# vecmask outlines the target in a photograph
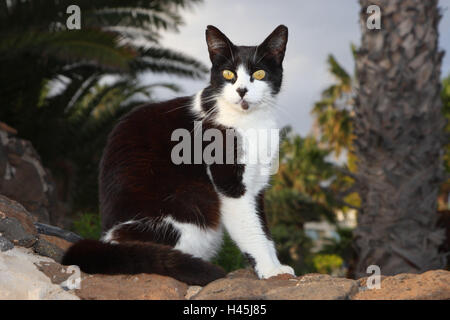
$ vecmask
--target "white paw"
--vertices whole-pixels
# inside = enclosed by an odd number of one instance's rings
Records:
[[[286,274],[284,273],[290,274],[295,276],[295,274],[294,270],[290,266],[284,265],[279,265],[279,266],[268,269],[261,272],[258,272],[258,276],[263,279],[265,279],[281,274]]]

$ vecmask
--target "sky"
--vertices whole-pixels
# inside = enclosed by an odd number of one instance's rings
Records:
[[[355,0],[317,0],[313,1],[285,0],[281,1],[241,0],[204,0],[204,3],[182,12],[185,23],[178,32],[163,32],[161,44],[165,47],[181,51],[195,57],[209,67],[210,63],[204,33],[207,25],[211,24],[219,28],[235,45],[258,45],[281,23],[289,27],[289,37],[285,59],[283,64],[284,70],[283,88],[278,97],[280,126],[291,125],[298,134],[305,135],[310,132],[313,121],[310,111],[314,103],[320,99],[321,92],[334,81],[328,72],[326,62],[327,57],[331,52],[346,70],[353,75],[354,63],[350,48],[351,43],[358,45],[360,41],[359,10],[359,2]],[[440,47],[448,52],[444,57],[441,76],[450,75],[450,0],[439,0],[443,16],[439,25],[440,35]],[[181,94],[188,95],[196,93],[207,85],[208,79],[193,81],[167,76],[144,74],[140,79],[145,83],[152,83],[156,81],[169,80],[179,84],[183,90]],[[158,92],[158,99],[162,100],[181,95],[164,90]]]

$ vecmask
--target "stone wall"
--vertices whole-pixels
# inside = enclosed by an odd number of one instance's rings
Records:
[[[39,234],[34,226],[31,214],[20,204],[0,195],[0,299],[85,299],[92,300],[129,299],[152,300],[156,299],[173,300],[234,300],[238,299],[263,300],[331,300],[412,299],[450,299],[450,271],[435,270],[420,274],[402,274],[381,278],[381,289],[369,289],[365,278],[357,280],[335,277],[323,274],[307,274],[296,277],[286,274],[264,280],[259,280],[252,270],[242,269],[230,273],[224,278],[214,281],[203,287],[191,286],[169,277],[153,274],[121,275],[91,275],[80,273],[78,277],[81,281],[79,289],[67,288],[67,280],[73,276],[70,266],[61,266],[58,262],[71,243],[61,238]]]
[[[0,193],[10,198],[19,202],[29,211],[36,221],[58,225],[63,225],[64,206],[58,201],[56,191],[55,184],[49,171],[42,165],[40,157],[30,142],[17,137],[17,131],[4,123],[0,122]]]

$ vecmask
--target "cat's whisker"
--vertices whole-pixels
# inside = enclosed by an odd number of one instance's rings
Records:
[[[264,100],[263,98],[263,102],[265,103],[271,108],[275,109],[280,112],[285,113],[286,116],[290,117],[294,116],[292,114],[287,111],[287,109],[282,106],[278,103],[274,101],[270,100]]]
[[[179,107],[168,110],[170,111],[165,112],[166,114],[172,112],[179,110],[183,108],[189,108],[190,106],[190,104],[184,104],[186,105],[182,105]]]
[[[194,126],[193,130],[190,132],[192,135],[192,132],[197,132],[197,131],[201,125],[202,126],[204,121],[209,119],[207,118],[214,113],[217,109],[217,105],[215,104],[212,108],[205,113],[205,115],[198,119],[198,120]]]

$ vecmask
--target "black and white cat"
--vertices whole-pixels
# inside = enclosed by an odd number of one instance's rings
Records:
[[[280,263],[266,223],[263,205],[263,194],[270,178],[271,164],[240,163],[237,157],[251,153],[249,146],[256,145],[269,148],[267,143],[254,142],[255,136],[247,134],[248,129],[276,130],[275,99],[280,90],[283,72],[282,65],[288,37],[288,29],[281,24],[258,46],[235,46],[218,28],[207,26],[206,39],[212,64],[210,85],[195,95],[139,107],[122,118],[109,136],[100,166],[100,204],[104,234],[101,241],[83,240],[72,246],[64,256],[63,263],[78,265],[84,272],[112,274],[155,273],[171,276],[187,283],[203,285],[225,275],[223,270],[207,261],[215,255],[222,242],[223,229],[227,230],[240,249],[249,259],[260,279],[283,273],[294,274],[293,269]],[[233,163],[173,163],[172,152],[177,143],[172,135],[175,130],[184,129],[191,133],[196,130],[196,121],[201,121],[202,132],[212,128],[220,131],[226,139],[248,142],[239,146]],[[278,141],[267,151],[274,156],[278,148]],[[230,139],[225,133],[232,128],[237,134]]]

